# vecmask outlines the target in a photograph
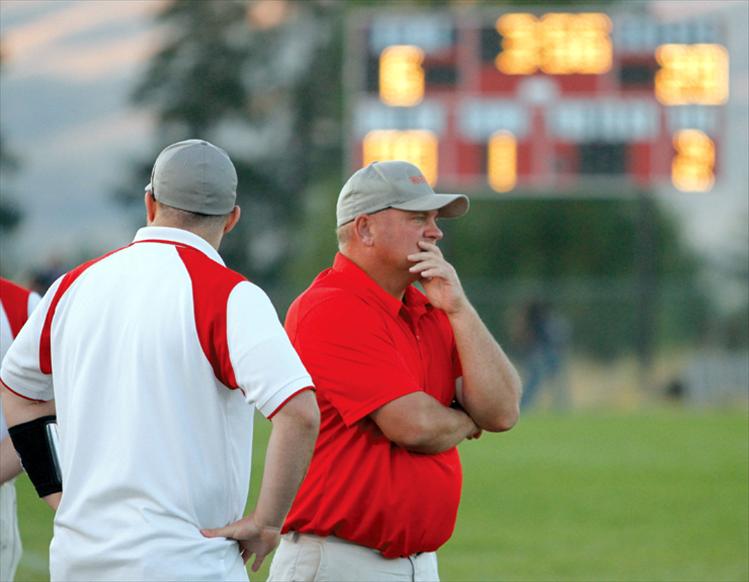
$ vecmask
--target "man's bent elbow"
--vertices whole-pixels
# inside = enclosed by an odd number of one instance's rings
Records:
[[[512,401],[507,403],[494,413],[478,423],[481,428],[489,432],[505,432],[513,428],[519,419],[520,411],[520,397],[522,393],[522,387],[519,378],[514,387],[514,392],[515,396]]]
[[[503,411],[479,424],[480,428],[489,432],[505,432],[513,428],[519,419],[519,406],[516,406],[511,409]]]
[[[423,434],[419,434],[415,432],[404,432],[390,439],[395,444],[400,447],[413,452],[421,452],[426,448],[429,443],[428,439]]]
[[[418,448],[424,444],[425,440],[424,432],[417,426],[413,424],[405,424],[391,428],[383,433],[391,442],[400,447],[410,450]]]
[[[396,445],[402,448],[415,452],[420,452],[429,444],[431,437],[429,430],[428,419],[417,411],[414,411],[414,413],[408,421],[388,427],[388,429],[383,432],[388,439]]]

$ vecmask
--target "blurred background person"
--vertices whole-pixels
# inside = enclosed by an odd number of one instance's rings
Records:
[[[51,285],[62,275],[66,272],[64,261],[59,257],[53,256],[44,264],[39,267],[32,270],[28,277],[29,281],[29,287],[41,296],[44,295]]]
[[[553,387],[554,407],[563,408],[568,401],[566,386],[562,386],[566,354],[570,334],[567,322],[552,310],[550,305],[538,299],[531,299],[521,307],[512,324],[512,339],[513,349],[521,355],[521,363],[524,386],[521,406],[524,410],[536,403],[540,390],[545,386]]]
[[[5,417],[0,400],[0,580],[12,582],[22,551],[22,545],[18,525],[16,495],[14,479],[23,469],[9,436]],[[19,286],[0,276],[0,364],[10,345],[40,300],[40,296],[36,293]]]

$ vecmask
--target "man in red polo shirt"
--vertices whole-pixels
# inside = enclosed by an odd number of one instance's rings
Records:
[[[463,478],[456,445],[485,431],[499,432],[510,429],[517,421],[521,389],[518,374],[467,299],[454,268],[445,260],[437,244],[443,235],[436,222],[438,217],[459,217],[468,211],[468,199],[461,195],[435,194],[417,167],[404,161],[376,162],[356,172],[343,187],[338,200],[337,217],[339,248],[332,267],[322,272],[290,307],[285,329],[316,384],[322,422],[311,465],[283,527],[284,536],[271,566],[270,580],[438,580],[436,550],[448,540],[454,528]],[[411,284],[420,280],[424,294]]]

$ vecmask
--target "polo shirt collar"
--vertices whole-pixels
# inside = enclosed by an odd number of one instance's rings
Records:
[[[403,302],[388,293],[363,270],[351,260],[339,252],[335,257],[332,269],[344,277],[346,281],[359,290],[363,290],[374,296],[393,317],[397,316],[403,307],[417,315],[423,314],[430,305],[426,297],[410,284],[406,289]]]
[[[161,241],[175,243],[191,247],[201,252],[210,258],[223,266],[226,265],[217,250],[204,239],[198,235],[186,230],[178,228],[158,226],[147,226],[139,229],[133,239],[133,243],[145,241]]]
[[[403,303],[410,312],[418,317],[424,314],[427,310],[433,307],[425,295],[414,287],[413,285],[409,285],[405,292]]]

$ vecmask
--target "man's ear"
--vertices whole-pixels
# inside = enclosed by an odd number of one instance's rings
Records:
[[[146,224],[150,225],[154,222],[156,215],[157,205],[152,193],[146,190],[144,199],[146,211]]]
[[[363,214],[358,216],[354,219],[353,226],[356,238],[360,240],[364,246],[373,246],[374,242],[373,221],[370,215]]]
[[[235,205],[228,217],[223,230],[223,234],[229,233],[236,225],[239,220],[241,214],[241,210],[239,206]]]

